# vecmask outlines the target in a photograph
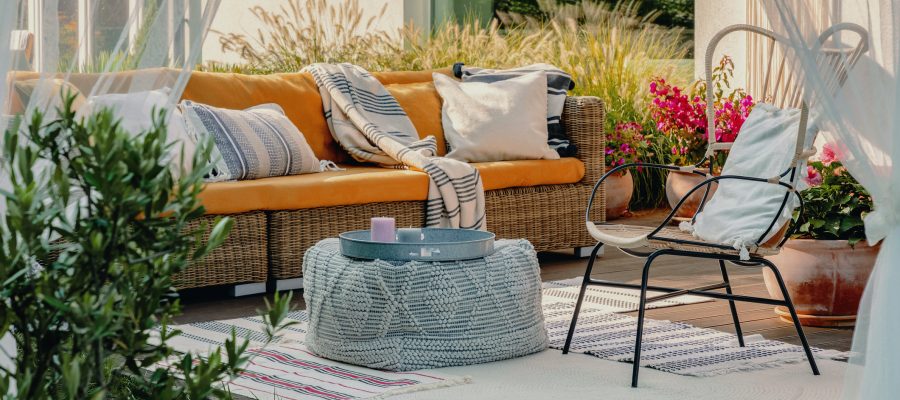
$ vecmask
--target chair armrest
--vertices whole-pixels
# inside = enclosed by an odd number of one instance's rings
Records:
[[[606,145],[605,122],[606,115],[604,103],[599,98],[591,96],[571,96],[566,98],[561,120],[566,133],[576,146],[578,151],[576,157],[585,164],[585,174],[581,182],[583,184],[593,185],[604,174],[605,166],[604,150]]]

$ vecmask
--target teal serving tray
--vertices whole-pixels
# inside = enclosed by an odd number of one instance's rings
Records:
[[[391,243],[370,241],[370,230],[362,230],[346,232],[339,235],[341,253],[348,257],[363,259],[374,259],[404,261],[452,261],[482,258],[492,254],[494,250],[495,235],[489,232],[463,229],[431,228],[422,228],[424,240],[413,242],[395,242]]]

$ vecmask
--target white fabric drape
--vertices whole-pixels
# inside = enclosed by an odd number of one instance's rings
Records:
[[[853,22],[867,29],[869,36],[869,50],[850,73],[844,87],[832,96],[827,84],[837,78],[839,73],[817,61],[815,41],[820,32],[816,31],[813,17],[803,0],[765,0],[765,9],[773,30],[786,37],[791,45],[786,50],[803,65],[802,71],[807,90],[806,97],[824,137],[838,144],[840,158],[849,171],[873,196],[875,210],[864,218],[867,240],[871,244],[884,242],[864,294],[859,313],[853,344],[853,353],[846,377],[844,399],[895,399],[900,389],[900,342],[896,337],[900,329],[900,194],[900,175],[893,160],[900,157],[900,103],[898,99],[898,73],[900,69],[900,0],[845,0],[837,3],[830,20],[837,22]],[[837,35],[824,46],[839,48],[849,40],[852,33]]]
[[[0,10],[0,130],[4,132],[14,115],[29,115],[38,110],[53,115],[53,105],[57,104],[59,80],[73,84],[86,97],[114,93],[130,93],[169,88],[169,100],[166,107],[171,108],[180,98],[194,65],[198,63],[202,44],[221,0],[144,0],[140,1],[108,0],[77,1],[69,0],[3,0]],[[0,361],[5,367],[17,351],[9,332],[0,332]],[[29,54],[11,43],[15,31],[17,37],[31,33],[33,53]],[[13,87],[15,82],[31,81],[35,89],[27,101],[17,94]],[[9,189],[8,171],[0,169],[0,189]],[[5,200],[0,196],[0,223],[5,224]],[[40,173],[41,165],[33,167]]]

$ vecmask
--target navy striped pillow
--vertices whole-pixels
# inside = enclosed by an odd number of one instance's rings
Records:
[[[207,181],[242,180],[320,172],[320,163],[302,133],[285,115],[281,107],[274,103],[261,105],[242,110],[224,109],[185,100],[180,104],[190,133],[200,141],[212,135],[215,143],[213,154],[214,169]]]

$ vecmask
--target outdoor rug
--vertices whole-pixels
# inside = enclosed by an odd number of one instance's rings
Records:
[[[716,376],[734,372],[764,369],[791,363],[807,362],[802,347],[778,341],[764,339],[759,335],[749,335],[745,337],[745,347],[739,347],[736,335],[711,329],[695,327],[684,323],[645,319],[642,345],[641,366],[681,375],[704,377]],[[579,316],[576,333],[569,351],[583,353],[612,361],[633,362],[637,318],[613,313],[586,302]],[[543,310],[551,348],[562,350],[575,306],[567,303],[544,303]],[[816,358],[844,360],[849,356],[844,352],[812,348]]]
[[[320,358],[308,351],[303,343],[308,322],[306,311],[294,311],[288,317],[297,322],[266,348],[261,348],[265,336],[259,316],[172,326],[183,333],[169,341],[178,352],[206,353],[211,347],[221,346],[234,327],[238,337],[250,338],[251,344],[248,353],[252,358],[245,372],[229,384],[229,389],[236,394],[259,399],[345,399],[378,398],[469,383],[473,378],[429,372],[394,372],[369,369]],[[806,362],[801,347],[777,341],[764,340],[756,334],[746,337],[746,348],[738,347],[736,335],[675,322],[646,319],[642,351],[642,366],[680,375],[707,377],[737,372],[763,369],[791,363]],[[635,337],[636,318],[618,313],[636,310],[639,297],[637,290],[588,287],[571,351],[619,362],[631,362]],[[562,349],[582,278],[543,283],[543,311],[551,348]],[[648,309],[711,301],[697,296],[683,296],[662,302],[649,304]],[[818,358],[846,359],[846,353],[829,350],[813,349]]]
[[[610,313],[634,311],[638,309],[640,297],[639,290],[592,286],[588,286],[586,293],[583,307],[590,307],[591,309]],[[559,303],[564,303],[574,308],[583,278],[578,277],[555,281],[547,281],[542,284],[542,300],[544,305]],[[713,301],[711,299],[698,296],[686,295],[674,298],[651,303],[647,305],[647,309],[652,309]],[[663,294],[662,292],[648,291],[648,297]]]
[[[168,342],[179,352],[192,352],[202,355],[212,348],[221,346],[229,336],[233,327],[239,338],[248,338],[251,342],[246,354],[251,358],[243,373],[227,385],[232,393],[255,399],[291,400],[308,399],[354,399],[383,398],[398,394],[445,387],[468,383],[470,378],[435,373],[397,372],[383,371],[360,367],[320,358],[308,351],[303,343],[308,325],[307,311],[293,311],[287,319],[297,322],[266,348],[260,347],[266,336],[262,328],[263,321],[258,316],[171,326],[183,332]]]

